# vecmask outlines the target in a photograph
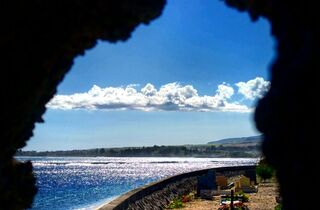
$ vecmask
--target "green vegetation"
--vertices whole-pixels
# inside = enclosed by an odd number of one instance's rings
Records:
[[[275,207],[275,210],[282,210],[282,206],[283,205],[279,204]]]
[[[264,182],[268,179],[272,178],[274,176],[275,172],[274,168],[269,165],[263,157],[259,162],[258,166],[256,167],[256,171],[257,175],[261,177],[262,178]]]
[[[177,198],[172,201],[170,203],[168,207],[169,209],[182,208],[184,207],[183,203],[181,198]]]
[[[259,157],[260,153],[260,148],[258,145],[252,146],[253,145],[248,146],[226,145],[227,146],[221,145],[218,146],[214,145],[194,145],[172,146],[159,146],[155,145],[152,147],[135,147],[113,148],[102,148],[83,150],[57,151],[47,151],[43,152],[29,151],[18,151],[16,155],[19,156],[71,156],[94,157],[98,156],[111,157],[176,157]]]
[[[184,207],[184,203],[189,202],[193,200],[194,200],[195,196],[195,192],[192,192],[187,195],[184,195],[178,198],[176,198],[172,201],[169,203],[168,208],[171,209],[182,208]]]

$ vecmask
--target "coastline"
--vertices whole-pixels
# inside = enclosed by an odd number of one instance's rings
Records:
[[[217,159],[210,158],[206,159],[198,158],[170,158],[166,157],[158,158],[106,158],[102,157],[92,158],[82,157],[78,158],[74,157],[16,157],[21,161],[31,161],[36,172],[39,191],[33,205],[37,209],[63,209],[95,209],[106,204],[129,191],[152,182],[181,173],[210,168],[245,165],[254,165],[257,161],[251,158],[215,158]],[[57,196],[56,191],[62,192]]]
[[[94,210],[98,209],[107,204],[108,204],[114,200],[121,196],[122,195],[117,195],[119,196],[115,196],[102,200],[101,200],[95,203],[90,204],[77,208],[74,209],[76,210]]]

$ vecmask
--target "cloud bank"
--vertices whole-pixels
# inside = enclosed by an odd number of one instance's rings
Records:
[[[104,88],[94,85],[88,92],[72,94],[73,95],[57,95],[47,104],[47,108],[69,110],[74,109],[97,110],[130,110],[153,111],[210,111],[233,112],[250,112],[252,109],[245,105],[237,102],[231,102],[231,98],[235,93],[234,89],[229,85],[224,83],[219,85],[214,95],[210,96],[207,95],[199,96],[198,91],[191,85],[183,85],[175,82],[173,83],[166,84],[157,89],[153,85],[149,83],[139,90],[138,90],[136,85],[129,85],[125,87],[108,87]],[[262,87],[256,84],[257,88],[255,88],[253,82],[251,82],[260,78],[257,78],[246,83],[241,82],[236,84],[239,88],[238,92],[242,94],[247,98],[258,97],[263,94]]]

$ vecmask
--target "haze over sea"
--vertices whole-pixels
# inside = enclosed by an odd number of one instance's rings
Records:
[[[151,182],[159,180],[163,178],[182,173],[207,168],[246,165],[252,165],[256,163],[258,159],[250,158],[153,158],[124,158],[102,157],[16,157],[21,161],[30,160],[33,162],[34,170],[37,180],[38,191],[32,209],[40,210],[41,209],[59,210],[78,209],[93,209],[107,202],[128,191]]]

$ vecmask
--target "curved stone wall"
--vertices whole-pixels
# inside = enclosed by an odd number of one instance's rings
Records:
[[[206,175],[211,170],[215,171],[218,174],[223,174],[227,176],[232,176],[240,174],[244,174],[245,175],[255,173],[256,166],[240,166],[238,167],[226,167],[207,169],[189,172],[170,177],[153,183],[148,184],[139,188],[132,190],[107,204],[97,209],[100,210],[124,210],[128,209],[133,210],[156,209],[160,210],[165,208],[169,203],[173,199],[197,190],[197,178],[201,176]]]

